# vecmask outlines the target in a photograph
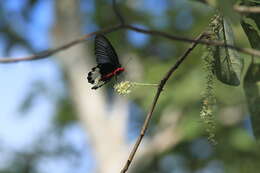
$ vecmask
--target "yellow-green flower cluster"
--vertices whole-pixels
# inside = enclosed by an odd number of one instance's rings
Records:
[[[131,92],[131,88],[135,86],[151,86],[156,87],[159,85],[157,84],[144,83],[132,82],[128,81],[124,81],[119,83],[115,85],[114,84],[114,88],[117,93],[121,95],[126,95],[130,93]]]
[[[115,85],[114,86],[115,91],[121,95],[126,95],[130,93],[131,92],[131,88],[133,85],[133,83],[129,81],[124,81],[122,82],[121,82]]]
[[[205,90],[203,96],[203,101],[200,116],[205,125],[206,131],[208,134],[208,139],[211,144],[215,145],[217,144],[215,132],[216,130],[216,125],[214,111],[214,106],[216,105],[216,101],[214,91],[214,73],[213,75],[214,67],[214,60],[213,56],[214,48],[210,47],[211,46],[206,46],[206,49],[203,57],[205,74],[206,74],[206,84]],[[213,40],[214,40],[215,33],[219,30],[219,16],[217,15],[215,16],[214,16],[210,25],[210,30],[214,32],[206,39]]]
[[[213,60],[211,56],[211,53],[210,53],[205,57],[204,58],[204,63],[206,75],[206,87],[203,98],[202,108],[200,114],[200,116],[205,125],[206,130],[208,134],[208,139],[211,144],[216,145],[217,143],[216,138],[215,140],[216,135],[215,134],[216,128],[216,124],[215,120],[214,111],[213,109],[216,103],[215,99],[215,95],[213,90],[214,86],[214,82],[213,65]]]
[[[214,138],[216,137],[215,133],[216,127],[215,118],[213,112],[213,107],[214,103],[213,103],[207,99],[213,99],[209,97],[204,97],[204,99],[201,112],[200,111],[200,116],[204,123],[206,127],[206,130],[208,134],[208,139],[211,144],[216,145],[217,143],[216,139]]]

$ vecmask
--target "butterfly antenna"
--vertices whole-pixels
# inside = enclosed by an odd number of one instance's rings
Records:
[[[123,66],[126,67],[132,59],[132,57],[128,58],[128,59],[125,65]]]

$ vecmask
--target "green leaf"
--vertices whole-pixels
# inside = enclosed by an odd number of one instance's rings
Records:
[[[230,49],[226,47],[222,48],[221,47],[217,47],[213,49],[214,65],[214,73],[219,81],[220,81],[226,84],[234,86],[238,86],[240,83],[240,78],[243,68],[243,64],[244,64],[243,60],[240,56],[237,51]],[[227,21],[227,20],[223,19],[221,23],[220,22],[221,26],[217,34],[217,39],[219,40],[223,40],[225,44],[234,45],[234,37],[232,29],[230,25]]]
[[[251,19],[254,20],[255,23],[259,31],[260,29],[260,15],[257,13],[250,13],[246,15],[246,17]],[[243,0],[242,2],[242,6],[243,5],[251,7],[260,7],[260,1],[258,0]]]
[[[244,80],[244,88],[247,99],[248,108],[251,116],[253,131],[254,135],[257,140],[259,140],[260,136],[260,125],[259,127],[260,119],[260,107],[259,109],[260,101],[260,83],[259,85],[260,79],[260,64],[257,64],[252,62],[250,66],[249,67]],[[241,21],[241,25],[247,36],[249,41],[252,48],[260,50],[260,15],[258,14],[249,14]],[[251,6],[260,6],[255,3],[249,2],[247,1],[246,5]]]
[[[260,4],[259,0],[242,0],[242,3],[247,5],[251,3],[252,5],[252,3],[259,4]]]
[[[260,51],[260,37],[259,33],[260,34],[253,26],[253,25],[246,22],[244,21],[246,20],[242,20],[241,23],[241,25],[247,36],[250,43],[251,47],[255,49],[259,49]]]
[[[254,20],[258,29],[259,31],[260,29],[260,15],[258,14],[250,14],[249,17]],[[259,5],[258,7],[260,7]]]
[[[253,129],[254,134],[256,138],[256,139],[260,139],[260,95],[260,64],[252,63],[251,63],[245,76],[244,83],[244,88],[247,99],[248,108],[251,116]]]
[[[259,0],[250,0],[248,1],[253,2],[257,4],[260,4]]]

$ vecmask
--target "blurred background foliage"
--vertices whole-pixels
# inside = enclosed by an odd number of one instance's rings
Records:
[[[133,172],[168,173],[225,173],[256,173],[260,168],[259,161],[260,157],[259,144],[255,141],[259,138],[260,132],[257,127],[253,133],[249,116],[254,114],[253,121],[254,128],[259,125],[259,81],[259,59],[255,58],[252,65],[250,56],[241,54],[245,62],[242,78],[245,83],[238,86],[231,86],[214,79],[214,94],[216,101],[214,112],[217,129],[215,133],[218,145],[214,147],[207,141],[207,133],[200,117],[200,113],[202,105],[202,94],[206,86],[207,71],[203,67],[203,53],[207,50],[205,46],[198,46],[181,66],[169,81],[163,91],[153,117],[152,123],[148,131],[148,136],[151,137],[162,128],[167,121],[168,116],[176,116],[176,112],[181,115],[178,125],[183,136],[180,142],[164,151],[140,160],[136,164]],[[48,59],[35,62],[30,62],[31,66],[41,66],[41,61],[50,61],[56,77],[51,79],[38,77],[32,78],[26,90],[21,90],[22,99],[17,99],[18,106],[12,108],[21,116],[16,116],[17,119],[26,118],[27,113],[33,110],[39,100],[45,98],[52,106],[48,129],[41,132],[26,147],[14,147],[0,138],[0,173],[11,173],[70,172],[95,172],[96,163],[84,131],[79,128],[74,128],[80,126],[76,115],[77,113],[70,97],[66,83],[67,77],[59,67],[55,59],[51,57]],[[259,28],[260,22],[259,14],[242,16],[232,10],[234,4],[238,3],[255,6],[259,6],[258,1],[194,0],[123,0],[117,3],[127,22],[143,28],[155,29],[176,35],[194,38],[200,33],[209,27],[209,22],[215,13],[216,7],[226,17],[231,19],[231,24],[235,34],[235,40],[240,47],[251,47],[259,49]],[[47,0],[1,0],[0,5],[0,29],[1,55],[6,57],[20,54],[15,52],[18,48],[29,54],[52,47],[51,38],[51,29],[55,22],[55,1]],[[162,77],[187,47],[187,43],[173,41],[158,37],[125,30],[121,30],[106,35],[114,46],[126,71],[125,79],[148,83],[159,83]],[[81,16],[82,34],[98,30],[118,23],[111,6],[111,1],[105,0],[80,0],[78,8]],[[129,142],[133,142],[136,137],[145,115],[155,94],[156,89],[152,87],[136,87],[127,97],[131,102],[129,113],[128,132]],[[1,107],[13,103],[5,101],[8,96],[3,92],[1,98]],[[107,100],[115,94],[111,89],[112,85],[107,85]],[[90,48],[92,56],[93,43],[91,39],[86,44]],[[17,68],[13,65],[6,65],[2,64],[0,68]],[[253,28],[248,26],[248,20],[255,22]],[[240,23],[241,19],[246,23],[241,28]],[[10,88],[17,83],[7,83]],[[15,78],[10,71],[9,78]],[[9,115],[2,115],[0,110],[1,116],[8,117]],[[16,134],[15,130],[9,132]],[[11,126],[19,126],[18,123]],[[35,114],[41,111],[37,110]]]

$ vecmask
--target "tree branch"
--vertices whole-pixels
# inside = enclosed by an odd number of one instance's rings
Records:
[[[260,13],[260,7],[251,7],[247,6],[235,5],[234,8],[235,11],[241,13]]]
[[[169,39],[174,41],[178,41],[192,43],[214,46],[226,47],[237,51],[243,53],[254,56],[260,57],[260,51],[255,49],[247,48],[243,48],[232,45],[226,44],[224,42],[220,41],[198,40],[190,39],[192,38],[182,37],[178,36],[159,31],[155,30],[149,30],[140,28],[130,25],[125,25],[120,24],[110,27],[94,32],[84,35],[81,37],[63,45],[59,47],[52,49],[47,50],[34,55],[27,56],[18,58],[0,58],[0,63],[13,63],[23,61],[27,61],[43,59],[55,54],[56,53],[60,52],[85,41],[89,38],[95,35],[100,34],[105,34],[109,33],[114,32],[120,29],[128,29],[133,31],[151,35],[155,35]]]
[[[132,167],[131,172],[135,172],[141,168],[139,167],[142,167],[144,163],[147,164],[148,159],[146,158],[151,159],[164,153],[167,151],[171,150],[182,141],[184,135],[183,134],[181,129],[178,125],[180,120],[180,117],[184,114],[181,112],[174,112],[172,116],[167,116],[166,121],[168,122],[162,122],[164,117],[166,116],[162,115],[163,116],[158,125],[160,127],[161,125],[161,127],[150,140],[143,141],[144,144],[150,146],[148,147],[140,147],[141,150],[139,152],[132,164],[134,164],[133,169]]]
[[[163,88],[170,77],[173,73],[175,71],[176,71],[179,66],[187,57],[191,51],[195,48],[198,43],[197,41],[202,39],[204,35],[205,34],[200,34],[196,39],[195,38],[196,42],[193,42],[191,45],[184,53],[179,59],[169,70],[165,75],[161,81],[159,85],[151,107],[146,117],[144,122],[139,136],[131,152],[127,161],[124,166],[124,167],[121,171],[121,173],[126,173],[131,163],[140,144],[145,134],[148,127],[150,121],[152,117],[153,113],[154,110],[160,95],[163,89]]]
[[[125,23],[125,22],[124,18],[119,9],[116,3],[116,0],[112,0],[113,9],[116,16],[121,24],[122,25],[126,24]]]
[[[83,36],[65,44],[53,49],[46,50],[33,55],[17,58],[0,58],[0,63],[13,63],[22,61],[26,61],[37,60],[46,58],[59,52],[65,50],[69,48],[85,41],[89,38],[95,35],[100,34],[104,34],[116,31],[117,30],[122,29],[122,25],[116,25],[111,27],[110,27],[94,32],[84,35]]]

